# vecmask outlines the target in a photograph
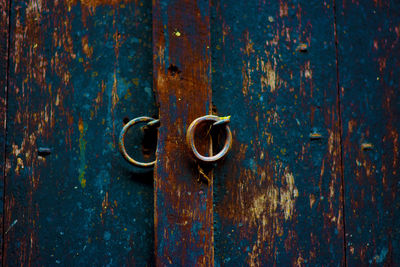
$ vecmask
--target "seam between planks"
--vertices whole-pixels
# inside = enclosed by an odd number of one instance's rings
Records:
[[[4,111],[3,132],[4,136],[3,151],[3,182],[3,212],[2,217],[3,215],[2,228],[2,246],[1,261],[2,259],[1,265],[4,266],[5,256],[4,258],[5,246],[5,223],[6,215],[5,217],[6,209],[5,201],[6,191],[6,177],[7,141],[7,127],[8,105],[8,95],[10,79],[9,80],[10,72],[10,66],[11,28],[11,12],[12,0],[8,0],[7,3],[7,32],[6,41],[7,39],[6,48],[6,55],[7,59],[6,64],[6,79],[4,91]]]
[[[335,53],[336,63],[336,76],[337,98],[337,111],[339,127],[339,133],[340,155],[340,165],[341,185],[342,189],[341,190],[342,199],[343,225],[343,245],[344,265],[347,266],[347,248],[346,234],[346,230],[345,199],[345,184],[344,177],[343,144],[343,129],[342,120],[341,103],[341,99],[339,69],[339,54],[338,50],[339,42],[338,38],[337,29],[337,9],[336,0],[333,0],[334,24]]]

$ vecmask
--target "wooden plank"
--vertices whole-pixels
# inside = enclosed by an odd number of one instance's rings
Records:
[[[189,151],[186,146],[185,139],[186,130],[190,123],[197,117],[209,114],[211,103],[210,60],[209,1],[163,0],[154,0],[153,5],[153,55],[154,87],[159,106],[161,125],[159,129],[156,170],[155,175],[155,228],[156,262],[157,266],[213,266],[213,208],[212,183],[197,182],[200,174],[195,162],[191,162]]]
[[[21,1],[12,1],[12,21],[9,103],[8,122],[9,126],[5,202],[5,229],[4,266],[85,266],[89,265],[98,266],[151,265],[153,261],[154,239],[152,172],[141,172],[126,163],[118,151],[118,137],[124,119],[153,114],[156,110],[152,93],[151,3],[146,1]],[[136,145],[139,152],[141,146],[132,140],[130,150]]]
[[[400,79],[399,75],[400,61],[400,5],[399,1],[383,0],[381,1],[337,1],[337,22],[339,50],[339,73],[343,127],[344,174],[345,183],[347,262],[348,266],[376,265],[381,266],[400,266],[400,188],[399,177],[400,173],[399,152],[400,106]]]
[[[213,87],[213,101],[219,114],[232,115],[231,123],[234,139],[232,150],[224,162],[215,170],[215,265],[227,266],[336,266],[344,264],[344,241],[341,175],[340,134],[338,111],[333,1],[302,0],[298,1],[244,1],[222,0],[214,3],[213,8],[216,19],[212,21]]]
[[[0,237],[0,247],[3,247],[3,236],[4,194],[4,181],[5,163],[6,135],[7,125],[6,121],[7,107],[8,65],[9,49],[9,6],[10,0],[0,0],[0,12],[1,10],[0,19],[0,145],[1,143],[0,152],[0,158],[1,156],[0,165],[0,232],[2,233]],[[0,262],[2,262],[2,251],[0,251]]]

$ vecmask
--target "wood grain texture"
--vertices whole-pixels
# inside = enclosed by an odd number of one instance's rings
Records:
[[[188,126],[195,118],[208,114],[211,110],[211,79],[209,12],[209,1],[161,0],[154,0],[153,5],[153,58],[154,84],[155,92],[159,106],[161,124],[159,131],[156,168],[155,173],[155,221],[156,265],[161,266],[213,266],[213,217],[212,208],[213,204],[212,183],[198,182],[200,174],[196,163],[190,160],[190,154],[185,142],[185,136]]]
[[[1,143],[0,152],[0,220],[0,229],[1,233],[0,238],[0,262],[2,262],[3,234],[3,221],[4,209],[3,211],[4,203],[4,175],[6,158],[5,153],[6,145],[7,123],[6,124],[7,104],[7,94],[8,78],[9,36],[9,0],[0,0],[0,69],[0,145]]]
[[[337,1],[337,24],[339,51],[339,73],[343,127],[343,138],[346,220],[347,258],[347,266],[400,266],[400,169],[399,156],[400,106],[400,79],[399,75],[400,63],[400,5],[399,1],[380,0],[378,1]]]
[[[155,112],[154,99],[151,89],[152,79],[151,34],[151,4],[146,1],[13,1],[12,12],[10,79],[8,122],[9,126],[5,199],[5,241],[4,266],[121,266],[148,265],[153,263],[153,199],[152,172],[139,172],[123,160],[116,145],[124,117],[132,118],[143,115],[151,115]]]
[[[340,169],[340,130],[339,126],[334,29],[333,1],[252,1],[221,0],[213,2],[212,40],[213,68],[213,102],[219,114],[230,115],[234,139],[232,150],[226,160],[216,168],[214,181],[215,219],[215,266],[336,266],[344,264],[344,257],[342,191]]]

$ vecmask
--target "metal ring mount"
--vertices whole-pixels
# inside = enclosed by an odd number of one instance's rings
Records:
[[[160,121],[156,119],[150,117],[142,116],[143,117],[138,117],[129,121],[122,129],[119,138],[119,149],[123,157],[130,163],[138,167],[144,168],[149,167],[155,165],[156,161],[149,162],[145,163],[137,161],[130,157],[127,152],[125,146],[125,136],[128,130],[133,126],[138,123],[143,122],[148,122],[147,127],[155,125]]]
[[[190,125],[187,131],[186,138],[187,143],[195,157],[200,160],[204,162],[213,162],[218,160],[225,156],[229,150],[231,146],[232,142],[232,134],[230,128],[227,124],[230,120],[230,116],[226,117],[221,117],[213,115],[207,115],[198,118],[193,121]],[[226,137],[224,146],[221,151],[217,154],[213,156],[207,157],[200,154],[195,147],[194,136],[197,126],[207,121],[214,122],[213,125],[225,124],[226,133]]]

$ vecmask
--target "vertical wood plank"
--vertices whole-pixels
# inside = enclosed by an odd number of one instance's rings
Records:
[[[370,1],[349,1],[339,0],[337,4],[337,21],[339,52],[339,74],[343,128],[343,140],[346,218],[347,266],[400,266],[400,261],[400,169],[399,156],[400,106],[400,2],[388,0]]]
[[[219,114],[232,115],[231,122],[234,138],[232,150],[224,162],[216,168],[214,181],[215,219],[215,265],[227,266],[336,266],[344,264],[343,220],[340,141],[334,27],[333,1],[288,0],[272,1],[244,1],[222,0],[213,2],[212,40],[213,68],[213,101]]]
[[[4,266],[114,266],[151,265],[153,261],[154,240],[152,172],[139,172],[124,161],[117,148],[118,135],[123,125],[123,119],[146,115],[153,115],[156,110],[152,93],[151,4],[147,1],[35,1],[23,1],[15,0],[12,5],[9,107],[8,119],[6,188],[5,205],[5,229]],[[140,140],[132,140],[129,148],[141,152]]]
[[[4,235],[3,227],[4,205],[4,178],[6,157],[5,153],[6,145],[6,137],[7,125],[6,121],[7,117],[7,93],[8,79],[9,37],[9,0],[0,0],[0,70],[0,145],[1,143],[0,152],[0,222],[0,262],[2,262],[3,235]]]
[[[161,125],[159,129],[157,160],[155,175],[155,220],[156,264],[160,266],[213,266],[213,218],[212,207],[213,203],[212,184],[197,182],[199,174],[196,164],[190,160],[190,155],[185,142],[186,129],[195,118],[209,114],[211,103],[210,60],[209,1],[167,0],[153,0],[153,27],[154,87],[159,106]]]

